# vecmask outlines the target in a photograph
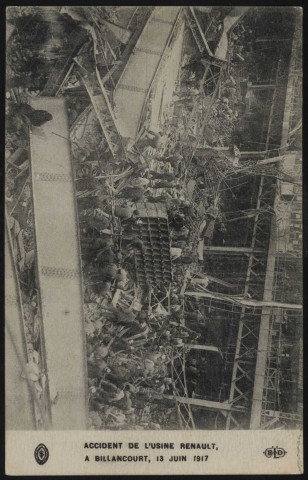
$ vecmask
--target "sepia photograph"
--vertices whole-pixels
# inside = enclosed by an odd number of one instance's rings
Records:
[[[6,11],[5,186],[5,432],[34,432],[39,440],[47,431],[85,431],[89,442],[97,430],[100,443],[91,454],[107,455],[108,439],[147,435],[148,449],[166,449],[169,432],[180,440],[192,442],[200,430],[203,443],[180,443],[199,457],[210,452],[214,432],[257,431],[279,435],[279,445],[269,438],[260,454],[269,464],[271,456],[287,464],[289,447],[283,447],[284,431],[302,431],[303,417],[302,142],[302,9],[298,7],[213,6],[9,6]],[[33,442],[31,460],[41,472],[43,463],[52,462],[52,450],[40,440]]]

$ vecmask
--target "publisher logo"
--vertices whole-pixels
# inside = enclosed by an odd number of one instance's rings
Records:
[[[36,461],[39,465],[44,465],[47,461],[49,457],[49,453],[48,449],[45,445],[41,443],[36,448],[34,452],[34,456]]]
[[[274,458],[276,459],[281,458],[285,456],[287,452],[282,448],[277,446],[275,447],[268,448],[262,453],[268,458]]]

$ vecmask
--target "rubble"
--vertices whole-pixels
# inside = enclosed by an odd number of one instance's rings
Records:
[[[169,69],[168,58],[150,83],[140,118],[134,118],[134,128],[139,124],[137,135],[129,137],[123,135],[121,112],[115,103],[114,94],[129,48],[133,49],[135,23],[140,6],[129,12],[120,7],[62,7],[58,13],[69,31],[75,28],[82,29],[86,39],[70,62],[58,91],[67,100],[77,201],[84,289],[85,330],[87,347],[89,415],[92,429],[141,429],[178,428],[177,406],[163,395],[178,396],[179,358],[194,345],[208,343],[211,334],[218,345],[210,310],[185,296],[186,286],[197,291],[209,291],[213,284],[232,289],[233,285],[208,274],[204,268],[203,246],[225,245],[225,237],[238,217],[230,215],[226,203],[240,195],[229,179],[241,174],[246,178],[235,133],[240,122],[240,90],[233,59],[245,60],[241,42],[251,33],[237,27],[230,33],[228,42],[229,64],[205,55],[197,29],[192,33],[199,43],[193,54],[181,54],[177,78],[166,86]],[[34,241],[31,192],[29,188],[29,153],[27,111],[17,114],[30,91],[42,92],[55,59],[32,47],[18,49],[23,38],[18,29],[10,37],[9,48],[12,61],[8,84],[6,142],[6,201],[23,297],[30,350],[34,354],[40,349],[38,288],[33,261]],[[220,39],[223,22],[219,15],[214,20],[209,51],[223,48]],[[205,393],[190,381],[188,389],[191,395],[210,395],[211,388],[218,398],[222,388],[209,378],[210,386]],[[49,29],[45,32],[39,28],[31,42],[51,43]],[[28,365],[30,377],[37,382],[42,374],[35,361]],[[156,111],[163,84],[168,89],[168,99],[161,98],[161,110]],[[248,173],[259,171],[253,163],[245,163]],[[148,10],[139,17],[145,23],[152,8]],[[178,34],[185,38],[184,31],[174,33],[176,43]],[[206,351],[218,351],[217,344]],[[31,9],[24,19],[34,14]],[[245,213],[239,217],[253,218]],[[193,361],[189,368],[194,373]]]

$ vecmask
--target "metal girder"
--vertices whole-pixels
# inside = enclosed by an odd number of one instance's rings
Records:
[[[258,340],[259,321],[259,314],[245,315],[248,307],[243,307],[240,318],[234,361],[229,399],[229,402],[233,407],[239,405],[246,408],[246,412],[250,410],[253,387],[254,370],[257,353],[256,348]],[[233,414],[229,413],[226,420],[226,429],[230,429],[235,425],[236,427],[244,421],[248,421],[241,415],[241,419],[236,419],[236,415],[233,411]]]
[[[231,405],[244,397],[234,397],[235,389],[241,389],[239,385],[241,385],[243,390],[249,388],[248,404],[252,402],[252,393],[251,386],[242,380],[252,376],[254,377],[254,371],[257,354],[257,348],[259,337],[255,332],[259,332],[260,320],[259,314],[254,319],[253,324],[249,323],[253,317],[246,317],[247,307],[243,306],[240,318],[237,341],[235,352],[234,362],[229,399]],[[260,278],[260,271],[256,272],[256,269],[266,270],[267,257],[263,255],[256,255],[253,250],[259,245],[263,247],[266,239],[269,235],[268,231],[264,227],[264,216],[270,216],[267,208],[269,205],[268,194],[273,182],[272,178],[269,183],[267,178],[262,175],[260,179],[256,208],[258,212],[254,218],[254,223],[251,244],[252,251],[249,256],[248,266],[244,291],[244,296],[251,295],[255,298],[256,290],[255,283],[251,282],[251,277]],[[227,429],[232,428],[232,424],[238,425],[234,420],[234,415],[229,414],[227,417],[226,426]],[[249,341],[250,348],[245,347],[243,340]],[[240,364],[244,360],[248,360],[248,363]],[[264,285],[262,281],[262,294]],[[242,376],[245,371],[245,377]]]
[[[259,253],[263,253],[266,251],[263,249],[256,249],[252,247],[244,247],[218,246],[212,245],[210,246],[204,246],[204,252],[221,254],[225,252],[229,254],[235,254],[242,253],[246,254]]]
[[[273,428],[271,427],[281,421],[286,421],[301,422],[301,417],[299,414],[279,411],[279,390],[278,392],[280,373],[281,353],[281,324],[275,324],[271,318],[270,320],[270,328],[268,332],[267,359],[264,376],[264,380],[262,400],[262,407],[260,417],[260,428],[265,429]],[[257,421],[253,417],[252,421]]]
[[[202,121],[201,134],[203,133],[204,127],[216,96],[219,87],[221,71],[220,67],[214,66],[209,60],[205,66],[205,70],[199,85],[199,89],[202,91],[206,101],[205,109],[202,113],[203,116]],[[200,106],[200,98],[198,97],[195,101],[187,123],[185,132],[184,139],[187,139],[191,131],[192,126],[196,123],[196,115],[198,110]],[[218,72],[213,73],[212,68],[219,68]],[[205,88],[211,91],[211,93],[207,95]],[[207,77],[210,75],[210,78]]]
[[[302,421],[300,415],[276,411],[277,405],[277,385],[279,381],[279,346],[273,348],[271,332],[271,307],[262,308],[261,314],[257,320],[260,332],[257,338],[256,334],[258,327],[252,328],[249,333],[253,333],[254,340],[250,336],[255,354],[255,358],[252,371],[253,375],[253,394],[251,390],[251,382],[247,381],[250,375],[246,363],[243,368],[240,362],[242,348],[244,357],[248,354],[247,341],[243,333],[246,323],[245,314],[247,310],[243,307],[240,319],[229,402],[232,403],[249,399],[251,413],[250,428],[273,428],[282,420]],[[263,285],[262,298],[266,301],[272,300],[271,293],[271,286],[273,275],[275,252],[273,238],[275,223],[270,211],[273,206],[277,181],[274,177],[268,177],[261,175],[257,204],[257,208],[261,210],[268,209],[268,213],[256,214],[251,244],[253,248],[266,245],[269,251],[267,258],[250,254],[246,280],[245,293],[256,294],[251,277],[256,279],[261,278],[259,269],[264,272]],[[271,110],[271,115],[267,137],[267,145],[273,136],[272,130],[275,123],[275,109],[274,106]],[[239,423],[234,414],[228,413],[226,424],[227,428],[238,427]],[[281,65],[278,64],[276,83],[281,83],[281,77],[285,74],[279,71]],[[281,101],[279,91],[275,89],[273,101]],[[279,130],[281,135],[281,117]],[[241,389],[240,382],[245,383]],[[235,398],[235,392],[240,394]]]
[[[254,223],[251,244],[251,248],[254,249],[262,247],[267,250],[270,234],[270,224],[272,217],[271,210],[273,207],[275,190],[273,190],[273,184],[275,187],[275,179],[261,175],[256,208],[259,211],[254,218]],[[262,298],[263,292],[264,278],[262,278],[265,274],[267,259],[266,255],[255,255],[253,251],[249,257],[247,274],[244,294],[252,295],[256,298]],[[256,280],[260,277],[261,281],[260,284],[261,292],[256,291],[255,287],[256,283],[250,282],[251,274],[255,276]]]
[[[182,348],[178,348],[174,347],[171,353],[171,371],[173,383],[174,396],[163,395],[165,398],[169,398],[174,399],[176,403],[179,420],[181,428],[186,430],[195,429],[195,425],[192,412],[190,407],[192,398],[191,400],[188,396],[185,368],[186,357],[185,353]],[[178,360],[178,370],[175,366],[173,361]]]
[[[187,138],[191,128],[193,124],[196,120],[196,114],[199,108],[200,104],[199,98],[195,100],[195,101],[187,123],[187,126],[185,131],[184,138]],[[199,85],[199,87],[201,90],[203,86],[208,74],[208,72],[210,68],[210,64],[208,64],[205,68],[205,70],[202,78]]]
[[[247,299],[241,296],[233,295],[226,295],[218,293],[207,291],[209,290],[203,290],[201,291],[186,291],[185,294],[187,296],[193,296],[197,298],[204,298],[216,300],[220,300],[247,308],[252,308],[253,312],[259,308],[286,308],[293,309],[298,311],[302,310],[302,304],[292,304],[272,301],[270,300],[263,300],[261,301],[257,300]]]
[[[287,144],[288,136],[290,128],[291,112],[294,90],[294,81],[297,76],[297,71],[296,64],[298,64],[300,72],[302,68],[302,46],[301,48],[302,40],[301,36],[302,34],[302,29],[301,20],[297,19],[297,24],[295,28],[295,33],[293,38],[290,64],[288,74],[288,79],[286,93],[286,102],[284,112],[283,125],[281,139],[281,147],[285,147]],[[297,28],[298,25],[301,28]]]
[[[285,422],[292,422],[296,424],[302,424],[302,416],[297,413],[288,413],[275,410],[262,410],[261,421],[261,429],[265,430],[281,428],[285,428],[284,426]]]
[[[278,411],[270,410],[264,410],[263,414],[268,417],[277,418],[283,420],[290,420],[298,422],[298,421],[302,421],[302,416],[296,413],[290,413]]]
[[[209,46],[193,9],[193,7],[189,7],[185,9],[185,13],[187,21],[197,45],[200,52],[203,53],[205,49],[210,57],[214,56]]]
[[[227,412],[232,410],[232,406],[227,402],[219,402],[208,400],[193,398],[185,397],[181,397],[170,395],[163,395],[163,397],[170,400],[174,399],[178,402],[183,405],[187,405],[201,407],[210,410],[216,411]],[[239,406],[233,408],[242,412],[243,408]]]

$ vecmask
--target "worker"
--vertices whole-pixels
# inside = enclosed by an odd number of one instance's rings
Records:
[[[150,171],[151,180],[157,180],[157,179],[161,180],[170,181],[168,182],[176,181],[176,175],[172,173],[164,172],[162,172]]]
[[[18,104],[13,104],[10,108],[9,116],[13,117],[17,117],[22,120],[24,124],[32,126],[39,127],[43,125],[48,121],[52,120],[53,116],[47,111],[43,110],[37,110],[32,107],[28,104],[24,103]]]
[[[191,254],[192,255],[181,255],[178,257],[174,258],[173,262],[176,264],[189,265],[193,263],[194,263],[195,259],[195,255]]]
[[[171,166],[175,168],[178,168],[179,164],[183,161],[183,156],[179,154],[175,154],[162,158],[164,159],[160,159],[160,160],[165,162],[170,163]]]
[[[156,149],[160,146],[160,144],[162,137],[162,132],[156,133],[150,130],[145,130],[138,140],[135,144],[135,148],[136,147],[138,151],[143,152],[144,149],[149,146]]]
[[[170,188],[179,188],[178,182],[175,178],[173,181],[163,180],[153,183],[152,182],[151,188],[157,189],[158,188],[165,188],[163,189]]]
[[[125,198],[130,199],[135,202],[142,201],[144,200],[144,188],[138,187],[126,187],[116,196],[119,198]]]

